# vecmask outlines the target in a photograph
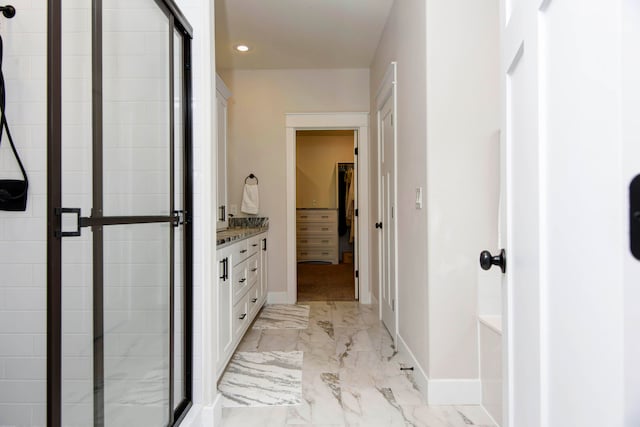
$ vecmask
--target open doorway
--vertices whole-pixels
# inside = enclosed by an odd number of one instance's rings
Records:
[[[357,223],[356,211],[357,201],[357,163],[355,159],[356,130],[297,130],[296,135],[296,231],[297,301],[352,301],[357,299],[355,275]]]

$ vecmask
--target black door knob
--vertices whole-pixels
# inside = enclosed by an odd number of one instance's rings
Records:
[[[506,254],[503,248],[498,256],[492,256],[490,252],[485,250],[481,252],[480,257],[480,265],[483,270],[488,270],[494,265],[498,265],[501,269],[502,273],[506,273]]]

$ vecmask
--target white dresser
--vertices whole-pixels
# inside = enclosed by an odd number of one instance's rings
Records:
[[[338,264],[339,255],[338,244],[338,211],[335,209],[298,209],[296,218],[297,244],[297,262],[312,261],[323,261]]]

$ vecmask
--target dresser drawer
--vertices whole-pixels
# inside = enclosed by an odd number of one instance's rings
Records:
[[[337,218],[337,210],[297,210],[297,222],[336,222]]]
[[[297,240],[297,247],[300,249],[311,249],[330,248],[334,247],[337,243],[337,238],[334,236],[312,236],[306,237],[300,236]]]
[[[297,255],[297,261],[327,261],[335,263],[335,259],[337,258],[337,252],[334,248],[326,249],[304,249],[298,248]]]
[[[337,223],[297,223],[297,232],[299,237],[305,236],[313,234],[332,235],[337,235]]]

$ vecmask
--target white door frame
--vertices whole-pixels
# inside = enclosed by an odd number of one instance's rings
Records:
[[[358,134],[358,198],[357,202],[358,214],[357,243],[359,249],[356,253],[359,270],[359,302],[363,304],[371,304],[371,295],[369,275],[369,164],[369,112],[356,112],[354,113],[286,113],[286,120],[286,266],[287,288],[287,302],[292,304],[297,301],[297,271],[296,248],[296,130],[356,130]]]

